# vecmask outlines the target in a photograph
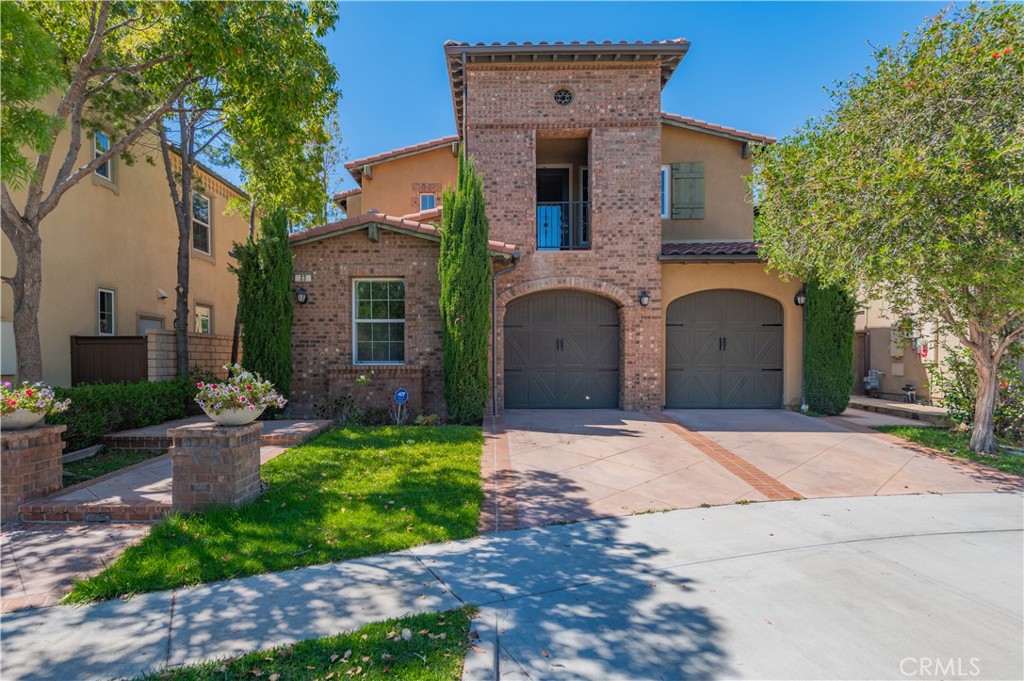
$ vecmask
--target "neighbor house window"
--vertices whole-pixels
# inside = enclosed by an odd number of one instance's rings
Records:
[[[420,211],[424,211],[434,209],[436,205],[436,195],[432,193],[427,193],[423,194],[420,194]]]
[[[209,306],[195,305],[195,325],[194,329],[196,333],[205,334],[211,333],[211,328],[212,310]]]
[[[662,219],[667,219],[671,217],[671,174],[672,170],[671,165],[662,165],[660,175],[660,189],[661,205],[660,211]]]
[[[400,364],[405,362],[405,281],[398,279],[355,280],[353,291],[353,314],[354,364]]]
[[[98,289],[98,335],[114,335],[116,330],[115,327],[115,291],[106,289]]]
[[[105,132],[97,131],[93,135],[94,158],[101,156],[109,152],[110,148],[110,138]],[[95,169],[96,175],[108,180],[112,180],[111,163],[109,159]]]
[[[210,198],[194,192],[192,203],[192,244],[194,249],[206,254],[211,254],[210,237],[211,232],[210,223]]]

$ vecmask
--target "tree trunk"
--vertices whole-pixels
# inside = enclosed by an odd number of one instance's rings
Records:
[[[175,315],[177,371],[179,376],[186,376],[189,371],[188,340],[189,326],[189,308],[188,304],[190,263],[190,231],[187,224],[184,228],[179,223],[179,232],[177,266],[176,306]]]
[[[22,381],[37,382],[42,380],[42,360],[38,316],[40,304],[42,283],[41,260],[41,239],[36,225],[34,229],[20,230],[16,234],[8,233],[17,261],[16,275],[8,281],[12,288],[14,301],[13,326],[17,359],[17,380]]]
[[[996,402],[998,367],[991,355],[974,351],[975,362],[977,375],[977,388],[973,428],[970,444],[972,450],[987,454],[992,453],[995,447],[994,428],[994,414]]]

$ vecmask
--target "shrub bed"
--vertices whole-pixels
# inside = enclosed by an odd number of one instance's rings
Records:
[[[66,424],[68,428],[64,435],[67,444],[67,451],[73,451],[99,443],[104,435],[122,430],[144,427],[187,416],[187,405],[195,394],[195,384],[190,378],[180,377],[171,380],[155,382],[144,381],[133,384],[92,384],[66,388],[59,387],[54,389],[59,400],[70,399],[71,403],[67,411],[49,417],[48,422],[54,424]]]

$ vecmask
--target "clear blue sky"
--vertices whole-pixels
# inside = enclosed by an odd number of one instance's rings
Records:
[[[893,44],[948,3],[670,2],[446,2],[341,2],[337,29],[324,40],[339,74],[341,128],[349,158],[356,158],[456,133],[442,46],[447,39],[472,42],[514,41],[659,40],[683,36],[691,42],[690,50],[663,91],[662,110],[781,138],[829,106],[822,88],[861,69],[872,60],[869,43],[880,46]],[[341,189],[357,186],[344,170]]]

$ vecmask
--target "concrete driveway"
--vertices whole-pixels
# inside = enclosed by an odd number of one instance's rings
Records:
[[[663,413],[639,413],[610,410],[509,410],[497,435],[508,452],[505,464],[514,483],[497,502],[506,504],[505,515],[515,516],[518,528],[679,508],[787,499],[930,493],[935,494],[1022,490],[1021,478],[940,456],[924,448],[879,433],[858,432],[829,421],[782,410],[670,410]]]

